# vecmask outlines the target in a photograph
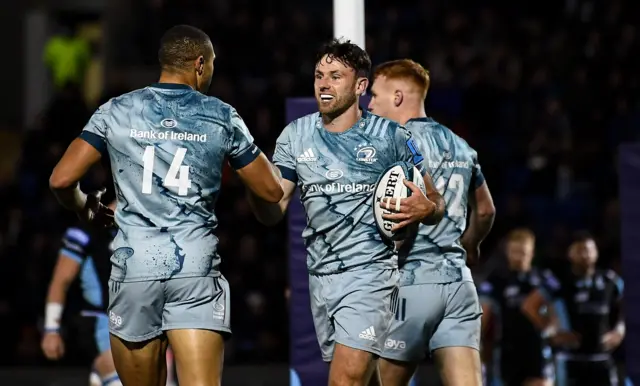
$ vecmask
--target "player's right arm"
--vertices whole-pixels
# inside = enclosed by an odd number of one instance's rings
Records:
[[[461,243],[467,252],[467,264],[472,265],[477,263],[479,259],[479,248],[481,243],[489,233],[492,227],[496,212],[492,197],[487,184],[477,161],[474,166],[472,182],[470,186],[469,199],[470,213],[468,226],[461,239]]]
[[[283,131],[277,140],[273,160],[274,165],[273,170],[280,178],[280,182],[283,192],[282,198],[276,203],[272,203],[266,202],[253,194],[250,194],[248,198],[252,210],[258,221],[265,225],[270,226],[274,225],[282,220],[296,188],[297,177],[296,166],[296,161],[292,147],[292,142],[294,123],[290,123]]]
[[[278,176],[272,170],[272,166],[270,162],[267,158],[253,142],[253,139],[245,124],[235,109],[231,109],[230,114],[231,142],[229,153],[229,163],[233,167],[244,184],[250,190],[252,194],[264,201],[270,203],[276,203],[281,200],[283,193]]]
[[[78,228],[70,228],[66,231],[63,241],[64,245],[59,253],[58,258],[49,287],[46,301],[45,316],[45,334],[42,341],[42,349],[46,357],[51,360],[56,360],[61,358],[64,354],[64,345],[60,335],[61,319],[64,308],[69,287],[78,274],[82,263],[86,257],[85,248],[89,241],[89,236],[82,230]]]

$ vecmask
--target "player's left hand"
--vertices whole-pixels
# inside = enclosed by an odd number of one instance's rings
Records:
[[[436,204],[428,199],[420,189],[413,183],[407,180],[402,181],[411,191],[411,196],[401,199],[395,198],[391,198],[381,201],[379,205],[384,209],[393,213],[383,214],[383,218],[397,223],[390,231],[395,232],[411,224],[418,223],[433,213],[436,209]]]
[[[612,351],[616,349],[621,343],[623,339],[623,335],[617,330],[614,330],[604,334],[601,338],[601,343],[604,350],[608,351]]]
[[[101,203],[101,197],[106,191],[105,187],[101,190],[88,194],[84,208],[79,212],[77,214],[81,221],[98,226],[106,227],[110,227],[114,225],[114,212],[105,205]]]

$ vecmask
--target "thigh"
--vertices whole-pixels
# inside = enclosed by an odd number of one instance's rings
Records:
[[[429,346],[431,351],[441,348],[452,347],[468,347],[478,351],[480,342],[481,321],[482,311],[475,286],[472,282],[456,282],[442,285],[445,293],[446,299],[445,311],[444,316],[433,332]]]
[[[111,334],[111,349],[115,367],[123,386],[165,386],[166,382],[166,364],[165,357],[167,345],[167,338],[163,335],[159,336],[143,342],[129,342],[124,340],[118,336]]]
[[[418,362],[424,359],[432,333],[444,315],[445,307],[442,297],[441,285],[424,284],[399,287],[397,304],[395,308],[395,315],[390,324],[381,356],[388,359],[406,362]]]
[[[110,333],[128,342],[144,342],[162,334],[162,312],[165,301],[162,282],[158,281],[124,282],[109,281],[109,303],[108,312]]]
[[[442,382],[444,386],[482,386],[482,367],[478,350],[470,347],[460,346],[451,346],[437,349],[433,353],[434,358],[438,368]]]
[[[215,331],[227,337],[231,334],[230,321],[230,309],[229,286],[224,277],[202,277],[171,279],[164,282],[165,302],[162,317],[162,331],[185,329],[197,329]]]
[[[206,329],[177,329],[167,331],[167,336],[173,352],[177,367],[178,381],[180,385],[216,386],[220,386],[224,355],[224,338],[220,333]]]
[[[398,274],[397,270],[357,270],[343,273],[339,275],[334,275],[339,282],[333,287],[341,291],[332,295],[331,307],[329,311],[334,323],[335,335],[335,342],[354,349],[365,351],[378,356],[382,353],[388,330],[394,315],[394,309],[397,302],[398,287],[397,286]]]
[[[328,292],[331,284],[329,277],[321,276],[309,275],[309,283],[310,305],[314,326],[322,357],[325,362],[331,362],[335,348],[335,330],[329,312],[328,300],[323,293],[326,289]]]

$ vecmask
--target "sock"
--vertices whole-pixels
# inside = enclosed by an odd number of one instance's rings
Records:
[[[90,372],[89,385],[92,386],[102,386],[102,382],[99,375],[98,374],[95,370],[92,370],[91,374]]]

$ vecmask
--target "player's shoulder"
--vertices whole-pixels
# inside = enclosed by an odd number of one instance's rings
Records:
[[[321,118],[320,113],[311,113],[298,118],[290,122],[286,127],[286,129],[296,132],[299,132],[313,130],[319,125],[321,124]]]
[[[622,278],[614,271],[610,269],[605,269],[607,270],[601,270],[598,272],[604,279],[617,285],[621,282],[622,282]]]
[[[362,129],[364,129],[364,134],[371,137],[394,138],[399,131],[406,135],[410,136],[411,132],[405,127],[399,123],[388,118],[371,113],[367,111],[363,111],[363,120],[360,124]]]
[[[561,282],[554,272],[549,269],[544,269],[539,272],[542,285],[547,288],[553,290],[558,290],[562,287]]]
[[[133,107],[136,101],[143,101],[145,98],[145,96],[148,92],[147,87],[138,89],[110,98],[105,102],[99,106],[95,113],[98,114],[108,114],[112,112],[112,110],[117,109],[124,107]]]

